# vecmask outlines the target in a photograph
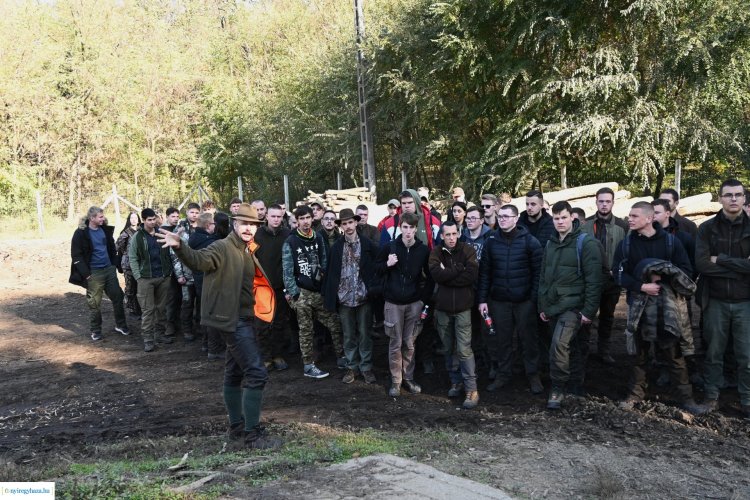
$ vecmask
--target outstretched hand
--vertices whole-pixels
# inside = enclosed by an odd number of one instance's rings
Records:
[[[167,248],[171,247],[176,249],[180,248],[181,242],[180,236],[176,233],[172,233],[172,232],[159,227],[157,237],[157,242],[162,245],[162,248]]]

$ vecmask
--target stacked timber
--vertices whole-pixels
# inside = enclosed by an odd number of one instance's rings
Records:
[[[617,217],[626,218],[633,204],[640,201],[652,201],[653,197],[631,197],[631,193],[626,190],[620,190],[618,184],[614,182],[587,185],[551,192],[544,193],[544,199],[551,205],[558,201],[566,200],[574,207],[582,208],[588,217],[596,213],[596,202],[595,193],[602,188],[610,188],[615,194],[615,200],[613,212]],[[354,210],[356,206],[362,204],[367,205],[370,211],[370,223],[375,223],[388,213],[386,205],[377,205],[374,201],[372,195],[365,187],[341,190],[326,190],[322,195],[308,190],[308,196],[297,205],[308,204],[316,201],[338,213],[342,208],[350,208]],[[712,201],[712,196],[709,192],[681,199],[678,208],[681,215],[693,220],[698,224],[708,219],[721,209],[720,203]],[[517,197],[510,202],[521,211],[525,210],[525,197]],[[446,206],[450,206],[450,202],[446,202]],[[433,204],[440,204],[437,200]]]
[[[296,205],[309,204],[315,202],[320,203],[326,207],[332,209],[337,212],[344,208],[353,208],[365,202],[373,202],[373,194],[365,187],[352,188],[340,190],[330,189],[321,194],[308,190],[308,196]]]

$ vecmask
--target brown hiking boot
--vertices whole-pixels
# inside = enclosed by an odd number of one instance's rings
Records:
[[[467,391],[465,399],[463,403],[463,409],[474,409],[478,405],[479,399],[478,391]]]
[[[369,384],[375,384],[377,381],[376,377],[373,371],[371,370],[367,370],[369,371],[364,371],[362,374],[366,383]]]
[[[245,435],[245,423],[243,419],[242,421],[232,424],[231,424],[227,431],[227,436],[230,440],[234,441],[242,439]]]
[[[356,373],[353,369],[349,369],[342,379],[342,382],[346,384],[350,384],[354,382],[356,377]]]

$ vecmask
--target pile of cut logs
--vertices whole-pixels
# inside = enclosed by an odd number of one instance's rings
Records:
[[[309,190],[308,195],[305,199],[297,203],[297,205],[308,204],[315,202],[319,202],[327,208],[331,209],[338,213],[342,208],[350,208],[354,209],[357,205],[367,202],[373,202],[373,196],[366,187],[359,187],[341,190],[330,189],[321,194]]]
[[[652,201],[653,197],[641,197],[631,198],[631,192],[624,190],[620,190],[617,183],[611,182],[576,187],[558,191],[545,193],[543,198],[551,205],[560,200],[566,200],[574,207],[582,208],[588,217],[596,213],[596,201],[595,194],[600,188],[608,187],[615,192],[615,200],[613,211],[615,215],[622,218],[627,216],[633,204],[640,201]],[[680,200],[678,208],[680,214],[700,223],[709,218],[721,209],[721,204],[711,201],[712,197],[710,193],[703,193],[698,195],[687,197]],[[521,211],[525,210],[525,197],[513,198],[512,203]]]
[[[620,190],[618,184],[613,182],[581,186],[552,192],[545,193],[544,198],[551,205],[558,201],[566,200],[574,207],[579,207],[583,209],[588,217],[596,212],[596,204],[595,193],[603,187],[608,187],[615,192],[614,214],[619,217],[626,217],[633,204],[639,201],[652,201],[653,197],[639,197],[631,198],[631,193],[626,190]],[[308,204],[316,201],[333,210],[337,213],[344,208],[354,209],[361,204],[367,205],[370,210],[370,223],[375,223],[388,213],[386,205],[378,205],[373,200],[372,194],[364,187],[339,190],[326,190],[322,195],[308,190],[308,196],[296,205]],[[687,197],[680,200],[679,205],[680,214],[693,220],[698,224],[710,218],[722,208],[718,202],[713,202],[711,193],[703,193],[698,195]],[[521,211],[525,210],[525,197],[513,198],[512,203]]]

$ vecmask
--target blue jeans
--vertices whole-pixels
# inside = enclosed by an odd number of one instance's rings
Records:
[[[733,303],[711,298],[708,305],[704,310],[703,320],[704,334],[708,342],[708,346],[704,360],[705,396],[709,399],[716,399],[719,395],[719,387],[723,378],[724,357],[730,335],[733,340],[734,353],[737,364],[738,390],[742,405],[750,405],[750,302],[743,302]]]
[[[471,345],[472,334],[471,323],[471,310],[467,310],[457,313],[452,313],[436,310],[435,315],[438,333],[442,343],[446,366],[452,384],[463,383],[466,391],[477,391],[475,360]]]
[[[341,326],[343,337],[343,341],[344,353],[347,360],[347,368],[356,371],[364,372],[372,370],[372,359],[373,343],[370,334],[370,329],[372,322],[371,305],[367,302],[356,307],[351,307],[340,305],[338,311],[341,322]]]
[[[241,386],[248,389],[263,389],[267,381],[268,376],[257,341],[253,325],[253,317],[238,319],[236,330],[232,332],[221,331],[221,335],[227,346],[224,380],[224,386]]]

